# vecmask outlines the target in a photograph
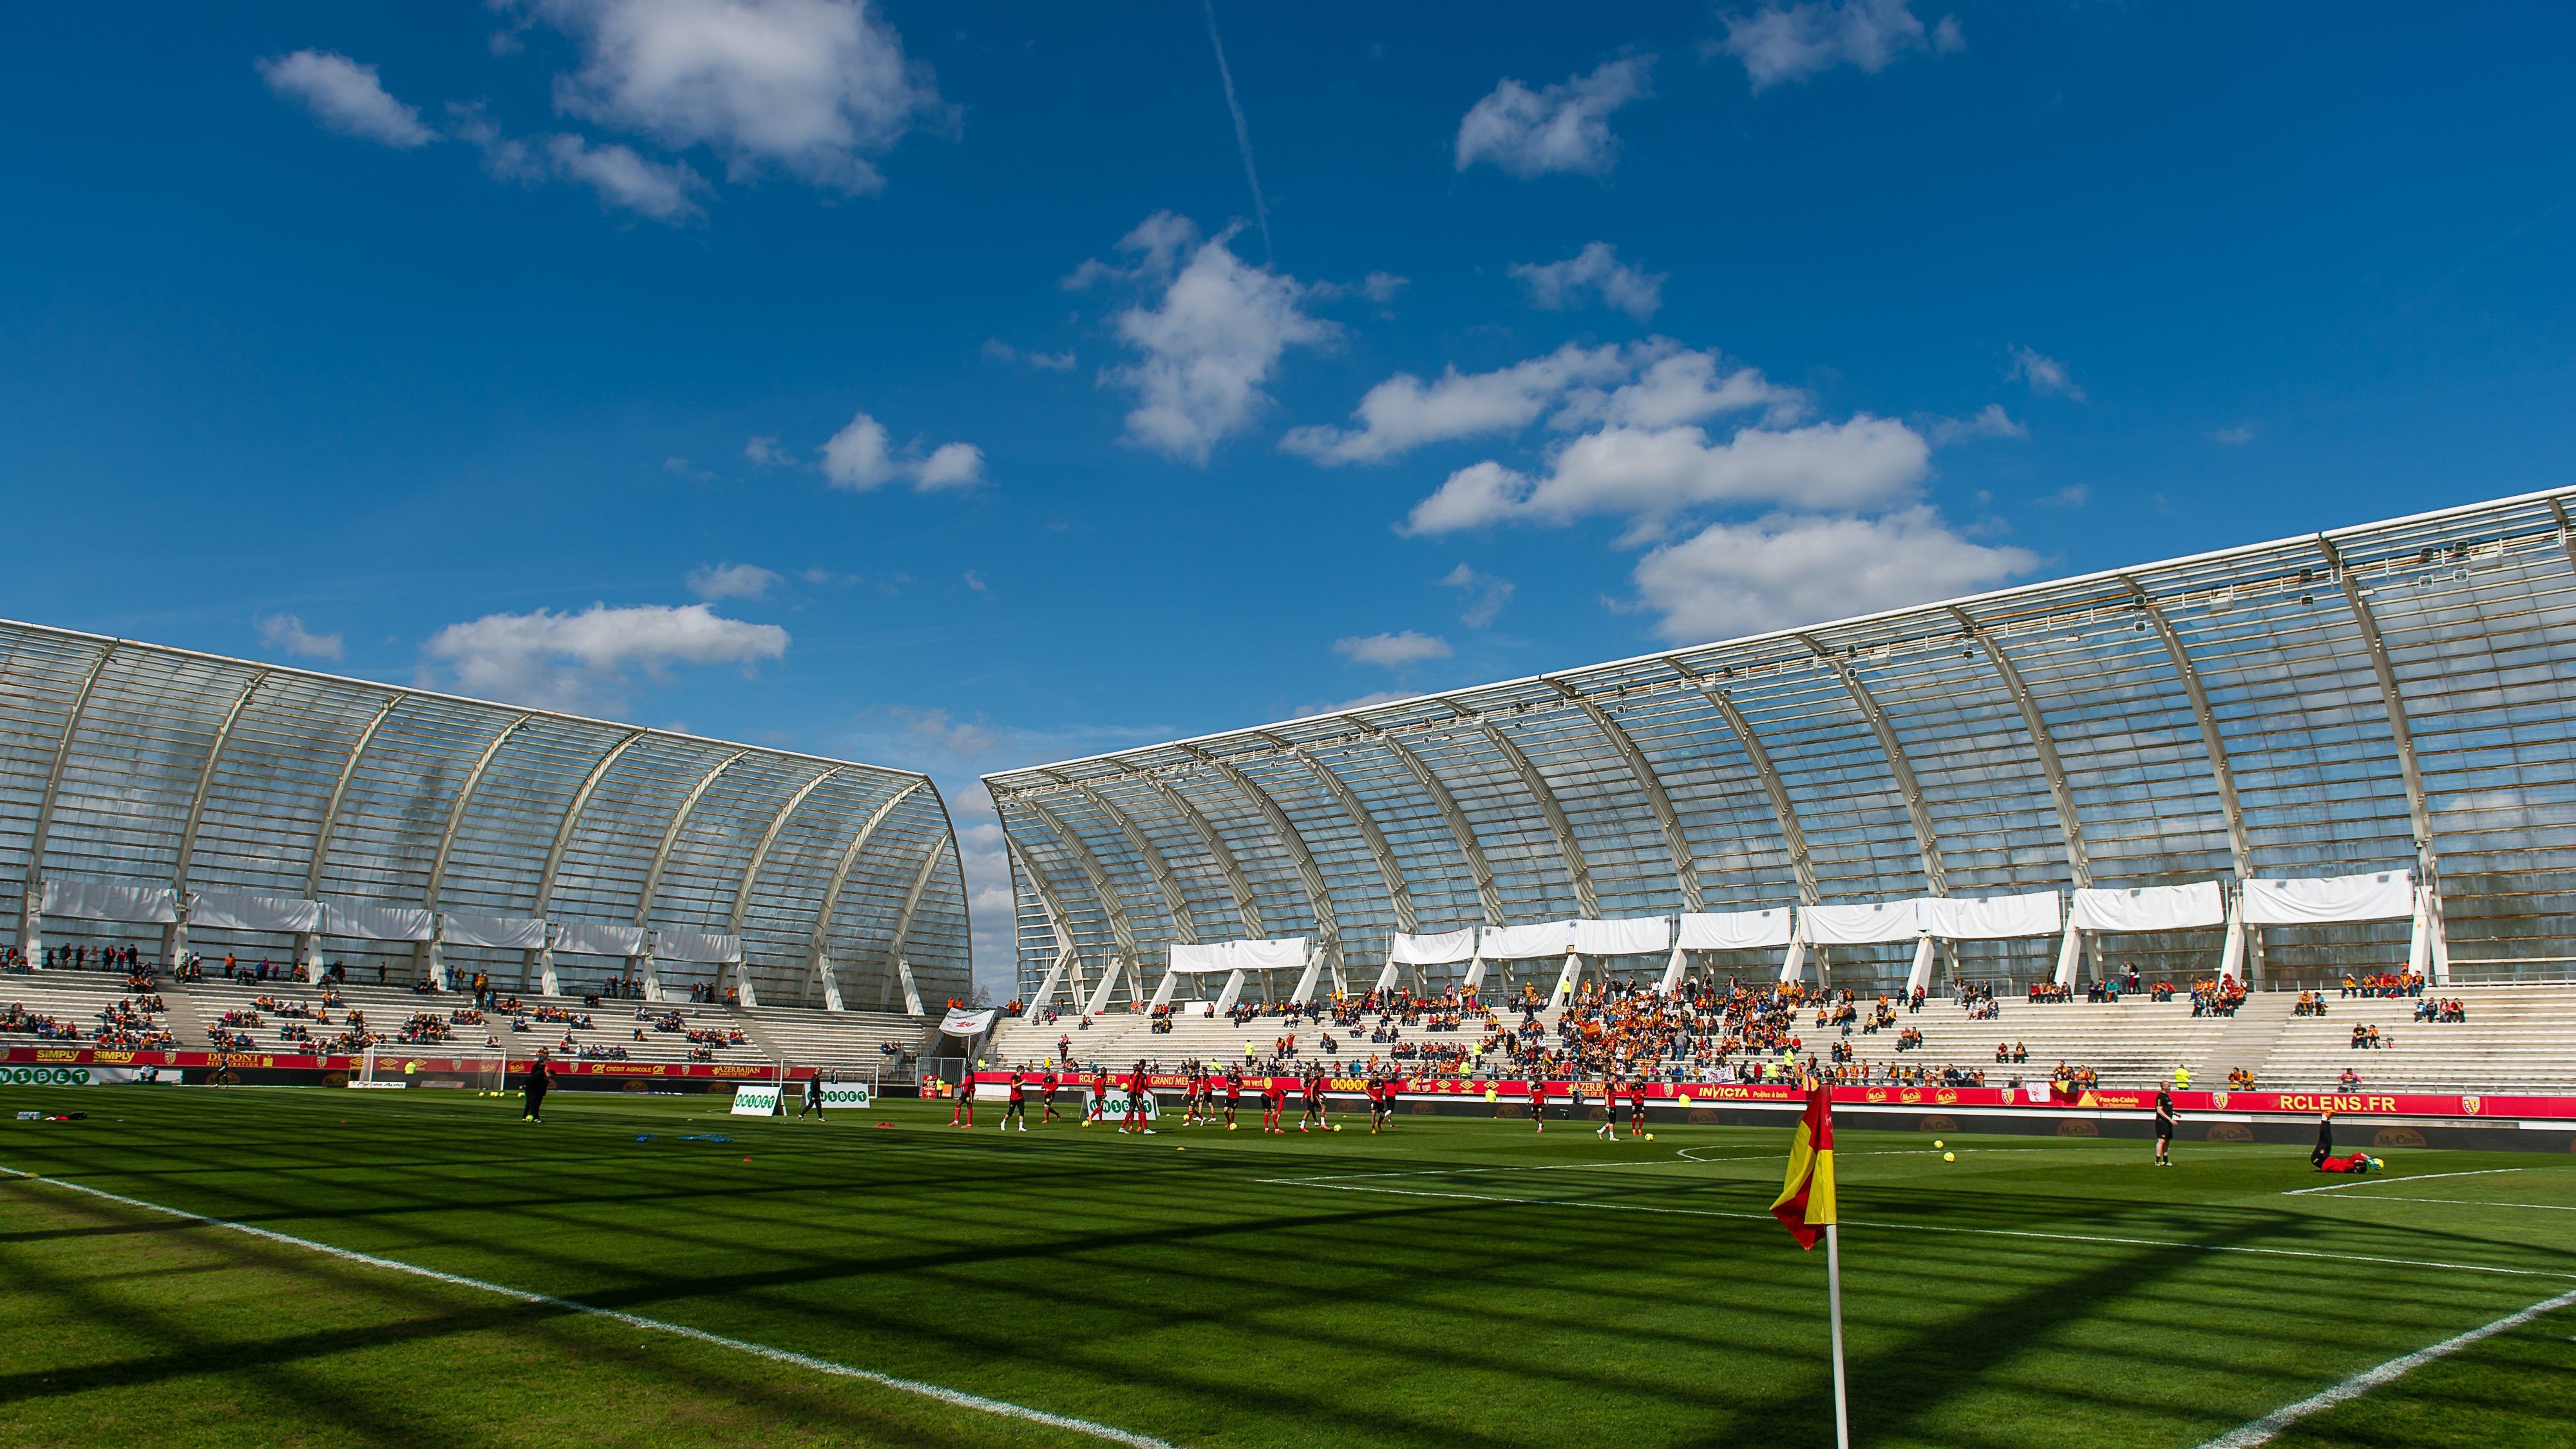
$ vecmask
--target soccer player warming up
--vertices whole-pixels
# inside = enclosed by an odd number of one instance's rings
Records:
[[[1026,1132],[1025,1101],[1025,1072],[1016,1068],[1010,1075],[1005,1113],[996,1130],[1009,1131],[1015,1120],[1020,1131]]]
[[[1051,1068],[1042,1075],[1041,1082],[1043,1090],[1042,1100],[1044,1111],[1042,1123],[1054,1123],[1060,1119],[1056,1107],[1056,1099],[1060,1084],[1059,1074]]]
[[[1242,1072],[1239,1067],[1229,1067],[1224,1077],[1225,1104],[1224,1109],[1225,1130],[1232,1131],[1236,1129],[1236,1114],[1243,1084]]]
[[[973,1075],[970,1069],[962,1077],[955,1090],[951,1127],[971,1129],[974,1124],[974,1088]]]
[[[1275,1075],[1265,1078],[1263,1090],[1264,1111],[1263,1118],[1263,1130],[1265,1134],[1276,1132],[1284,1135],[1283,1115],[1285,1100],[1285,1089],[1280,1079]]]
[[[1140,1060],[1134,1064],[1128,1079],[1126,1109],[1120,1131],[1151,1135],[1152,1130],[1147,1124],[1146,1109],[1149,1087],[1145,1063]]]
[[[1106,1094],[1108,1087],[1108,1079],[1105,1069],[1095,1068],[1090,1085],[1090,1102],[1088,1114],[1083,1121],[1085,1125],[1098,1121],[1104,1121],[1106,1114]]]
[[[542,1103],[551,1081],[548,1049],[540,1048],[527,1071],[524,1090],[523,1121],[541,1122]]]
[[[1383,1076],[1372,1080],[1370,1088],[1372,1109],[1372,1132],[1390,1129],[1393,1103],[1396,1095],[1395,1081],[1391,1078]]]
[[[1613,1082],[1605,1082],[1605,1093],[1603,1101],[1602,1119],[1596,1130],[1596,1136],[1616,1142],[1617,1136],[1618,1086]]]
[[[1535,1132],[1543,1134],[1546,1109],[1546,1101],[1548,1088],[1545,1081],[1533,1079],[1529,1085],[1532,1115],[1537,1124]]]
[[[2154,1121],[2156,1139],[2154,1164],[2159,1167],[2171,1167],[2170,1148],[2176,1120],[2176,1112],[2171,1091],[2160,1086],[2155,1098]]]
[[[1630,1111],[1629,1124],[1631,1138],[1646,1136],[1647,1109],[1647,1091],[1642,1079],[1631,1083],[1628,1094]]]
[[[1303,1108],[1300,1127],[1301,1134],[1311,1128],[1321,1130],[1324,1125],[1322,1078],[1319,1072],[1310,1072],[1301,1079]]]

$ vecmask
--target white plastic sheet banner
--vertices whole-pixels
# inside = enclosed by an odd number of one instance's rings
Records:
[[[1569,920],[1530,925],[1486,928],[1482,934],[1479,955],[1488,960],[1515,960],[1557,957],[1566,954],[1572,947],[1574,923]]]
[[[354,900],[327,899],[319,903],[323,909],[322,934],[353,939],[421,942],[433,939],[433,915],[425,908],[383,906]]]
[[[487,916],[465,913],[447,913],[443,918],[439,940],[448,944],[509,949],[541,950],[547,943],[547,923],[541,920]]]
[[[1169,946],[1168,971],[1172,973],[1213,973],[1231,970],[1229,943],[1192,943],[1174,942]]]
[[[1390,936],[1388,960],[1396,964],[1428,965],[1455,964],[1473,959],[1476,954],[1476,932],[1471,928],[1444,933],[1421,935],[1395,933]]]
[[[1302,969],[1306,963],[1309,943],[1305,937],[1284,939],[1239,941],[1230,943],[1230,965],[1237,970]]]
[[[1579,920],[1573,923],[1574,950],[1586,955],[1622,955],[1659,954],[1669,949],[1671,942],[1671,922],[1661,917]]]
[[[220,892],[204,892],[191,894],[189,914],[192,927],[292,933],[321,930],[323,909],[320,903],[292,897]]]
[[[2055,890],[1988,899],[1926,898],[1918,903],[1925,932],[1936,937],[1957,940],[1995,940],[2058,935],[2062,927],[2061,902]]]
[[[2224,891],[2219,883],[2214,881],[2178,886],[2114,889],[2085,888],[2075,891],[2069,922],[2080,931],[2141,932],[2217,927],[2225,921]]]
[[[2243,882],[2244,922],[2249,925],[2281,925],[2365,921],[2411,917],[2414,907],[2414,883],[2410,871],[2401,871],[2318,879],[2250,879]]]
[[[994,1009],[975,1011],[959,1008],[950,1008],[942,1020],[939,1030],[943,1034],[965,1038],[980,1036],[990,1028],[997,1013]]]
[[[174,923],[177,919],[177,897],[175,888],[92,880],[47,878],[42,884],[39,909],[43,915],[104,921]]]
[[[1924,932],[1920,900],[1908,900],[1800,908],[1804,939],[1815,944],[1842,945],[1910,941]]]
[[[591,922],[562,922],[554,926],[553,949],[559,952],[618,957],[636,956],[643,952],[648,934],[643,928]]]
[[[1786,907],[1760,911],[1727,913],[1693,913],[1680,916],[1677,946],[1686,950],[1719,950],[1764,949],[1786,946],[1792,937],[1792,912]]]
[[[733,964],[743,961],[743,944],[739,936],[665,929],[654,932],[654,954],[659,960],[708,964]]]

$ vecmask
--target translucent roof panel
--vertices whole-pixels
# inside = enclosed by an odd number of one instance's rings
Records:
[[[2410,869],[2434,887],[2458,970],[2499,977],[2576,956],[2576,555],[2564,493],[2517,498],[1188,740],[986,777],[1016,844],[1021,988],[1031,991],[1071,945],[1067,974],[1095,986],[1113,956],[1148,990],[1184,915],[1197,938],[1322,933],[1345,977],[1371,976],[1387,932],[1554,919],[2197,882]],[[2278,975],[2398,964],[2409,932],[2399,923],[2257,931],[2256,969]],[[2118,954],[2176,976],[2213,970],[2220,931],[2118,940]],[[1959,972],[2035,976],[2053,967],[2053,941],[1945,948]],[[1907,958],[1905,947],[1833,952],[1837,982],[1882,984]]]
[[[946,810],[925,776],[24,624],[0,623],[0,905],[18,921],[17,942],[98,938],[133,944],[160,926],[41,917],[27,910],[32,880],[96,881],[198,894],[246,893],[520,918],[739,935],[745,944],[744,980],[769,1004],[821,1004],[820,963],[848,985],[845,1005],[900,1002],[898,958],[930,1002],[970,994],[965,890]],[[426,959],[415,945],[190,927],[190,949],[285,959],[314,944],[327,958],[380,966],[408,980]],[[540,966],[536,952],[442,945],[447,964],[533,991]],[[631,969],[625,960],[584,959],[570,973],[579,980]],[[717,973],[673,962],[663,977],[676,985]]]

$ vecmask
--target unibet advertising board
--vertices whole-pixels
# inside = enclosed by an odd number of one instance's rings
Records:
[[[54,1086],[177,1083],[181,1075],[177,1068],[79,1065],[50,1066],[0,1066],[0,1086]]]
[[[752,1085],[737,1085],[730,1115],[768,1116],[779,1115],[780,1089],[774,1084]],[[825,1083],[822,1103],[827,1112],[834,1109],[865,1109],[872,1104],[871,1087],[864,1083]],[[804,1101],[804,1090],[801,1084],[791,1084],[787,1090],[787,1104],[792,1109],[802,1108]]]

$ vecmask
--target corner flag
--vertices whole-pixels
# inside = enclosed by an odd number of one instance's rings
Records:
[[[1784,1189],[1770,1209],[1803,1249],[1812,1250],[1820,1235],[1819,1230],[1837,1222],[1837,1202],[1834,1172],[1829,1088],[1821,1084],[1813,1087],[1790,1150]]]
[[[1784,1189],[1770,1209],[1804,1250],[1811,1250],[1820,1236],[1826,1242],[1829,1316],[1831,1339],[1837,1449],[1849,1449],[1848,1407],[1839,1274],[1839,1251],[1829,1086],[1819,1081],[1813,1085],[1791,1146]]]

